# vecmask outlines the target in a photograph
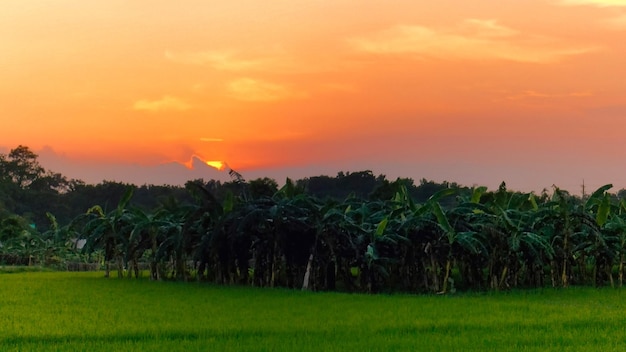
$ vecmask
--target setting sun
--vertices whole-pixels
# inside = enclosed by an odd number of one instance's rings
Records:
[[[221,161],[206,161],[206,164],[216,169],[221,171],[224,170],[225,166],[225,164]]]

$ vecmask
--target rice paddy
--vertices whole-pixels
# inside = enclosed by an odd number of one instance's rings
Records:
[[[197,283],[155,282],[144,279],[104,279],[102,273],[19,272],[0,275],[0,351],[232,351],[477,351],[622,351],[626,343],[625,291],[617,289],[571,288],[440,296],[410,295],[369,295],[218,286]]]

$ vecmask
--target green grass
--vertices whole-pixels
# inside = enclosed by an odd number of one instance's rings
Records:
[[[53,269],[40,266],[12,266],[0,265],[0,274],[13,273],[36,272],[49,272],[54,271]]]
[[[536,290],[494,294],[469,294],[454,296],[360,295],[214,286],[194,283],[151,282],[147,280],[103,279],[101,273],[69,273],[32,272],[0,275],[0,351],[219,351],[238,350],[261,351],[577,351],[622,351],[626,343],[626,290],[581,288]]]

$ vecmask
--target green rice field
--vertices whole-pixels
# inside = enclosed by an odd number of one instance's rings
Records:
[[[0,351],[622,351],[626,349],[626,290],[613,289],[575,288],[437,296],[392,295],[364,295],[336,293],[316,293],[277,289],[260,289],[244,287],[226,287],[195,283],[157,282],[131,279],[105,279],[101,273],[17,272],[0,274]]]

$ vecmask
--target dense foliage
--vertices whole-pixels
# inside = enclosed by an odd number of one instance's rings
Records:
[[[447,293],[458,289],[495,290],[523,287],[586,285],[623,285],[626,248],[626,201],[609,193],[610,184],[581,199],[555,187],[552,193],[533,194],[509,191],[504,183],[494,192],[480,186],[470,189],[447,183],[434,187],[427,180],[415,187],[411,180],[401,179],[391,182],[367,172],[338,175],[335,183],[345,189],[357,189],[367,183],[371,191],[355,191],[344,198],[313,195],[310,190],[312,179],[286,183],[281,189],[270,179],[223,184],[198,180],[188,182],[184,189],[173,187],[160,189],[159,201],[133,203],[134,197],[150,189],[111,183],[91,187],[72,180],[65,189],[49,181],[45,191],[64,199],[81,199],[93,202],[68,221],[60,222],[50,213],[46,213],[50,224],[44,232],[28,221],[28,215],[17,215],[4,209],[0,215],[0,251],[3,262],[56,264],[72,261],[94,261],[103,265],[106,271],[115,270],[118,276],[138,277],[144,267],[153,279],[199,280],[227,284],[368,292],[395,291]],[[30,191],[40,178],[53,177],[42,169],[21,173],[9,170],[21,159],[11,154],[0,158],[4,172],[2,189]],[[116,206],[98,204],[95,189],[117,186]],[[422,186],[431,188],[430,195],[418,201],[414,195]],[[37,165],[35,157],[26,153],[30,166]],[[345,178],[363,181],[346,182]]]

